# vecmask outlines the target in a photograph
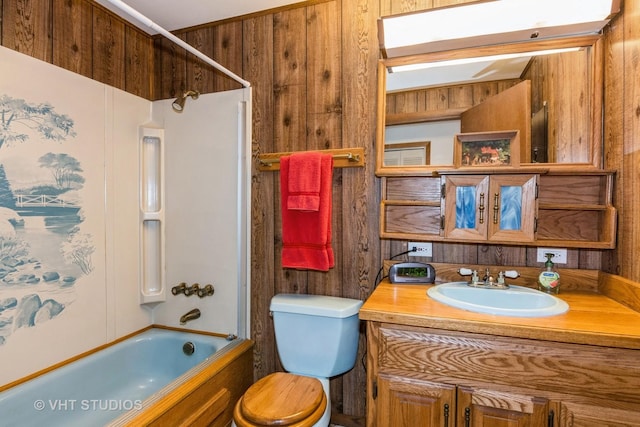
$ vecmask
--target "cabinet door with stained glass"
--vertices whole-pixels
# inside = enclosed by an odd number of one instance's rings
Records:
[[[485,240],[487,235],[487,208],[489,185],[489,176],[483,175],[448,175],[443,177],[444,193],[443,191],[444,201],[440,204],[443,208],[444,232],[445,237],[450,239],[473,240]]]
[[[450,175],[444,176],[442,182],[444,186],[442,207],[443,211],[444,232],[445,238],[460,240],[508,242],[529,242],[534,240],[535,219],[537,208],[536,191],[537,175]]]
[[[515,242],[533,241],[535,237],[535,220],[537,209],[537,175],[495,175],[491,177],[489,193],[490,203],[488,230],[488,240]]]

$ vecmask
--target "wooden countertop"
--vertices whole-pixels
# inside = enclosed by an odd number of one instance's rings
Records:
[[[640,313],[602,294],[593,292],[562,292],[557,296],[569,304],[569,311],[560,315],[536,318],[527,318],[491,315],[476,313],[448,306],[429,298],[426,290],[432,285],[396,285],[386,281],[381,282],[360,309],[359,316],[361,320],[484,334],[572,343],[636,349],[640,349]]]

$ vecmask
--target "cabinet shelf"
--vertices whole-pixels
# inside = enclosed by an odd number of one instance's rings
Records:
[[[604,205],[592,204],[594,205],[585,204],[587,205],[565,204],[553,204],[539,203],[539,210],[572,210],[595,211],[604,211],[608,209],[608,207]]]
[[[382,203],[387,206],[417,206],[440,207],[440,201],[431,201],[409,200],[386,200]]]
[[[561,247],[599,249],[615,248],[617,212],[612,203],[613,171],[586,169],[583,174],[578,170],[549,172],[542,169],[539,174],[531,173],[532,169],[528,168],[516,171],[512,168],[505,168],[496,173],[489,173],[485,170],[468,168],[464,170],[447,170],[433,176],[382,176],[382,193],[380,209],[380,237],[387,239],[422,240],[453,242],[470,242],[512,245]],[[508,179],[517,180],[525,171],[538,178],[537,202],[527,207],[525,213],[535,212],[535,231],[530,238],[515,237],[508,233],[504,235],[495,235],[489,240],[485,238],[447,234],[444,224],[455,204],[446,205],[447,198],[456,194],[443,195],[443,182],[451,178],[459,177],[464,180],[483,175],[491,177],[504,185],[510,185]],[[484,216],[494,215],[492,210],[485,209]],[[509,172],[513,177],[505,176]]]

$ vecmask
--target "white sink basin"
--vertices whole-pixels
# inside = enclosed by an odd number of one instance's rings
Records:
[[[466,282],[452,282],[435,286],[428,289],[427,294],[435,300],[450,306],[470,311],[488,314],[519,317],[545,317],[565,313],[569,308],[568,304],[555,296],[525,287],[511,285],[506,289],[491,289],[468,286]]]

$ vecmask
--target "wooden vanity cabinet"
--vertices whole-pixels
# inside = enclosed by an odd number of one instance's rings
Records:
[[[452,385],[412,379],[394,375],[382,374],[376,378],[376,389],[373,393],[378,395],[374,399],[377,403],[376,426],[410,426],[419,421],[419,425],[427,427],[436,426],[453,426],[455,421],[456,395],[456,387]]]
[[[367,427],[407,427],[420,426],[471,427],[640,426],[640,350],[634,350],[503,337],[383,323],[370,321],[367,325],[368,350],[367,355]]]

